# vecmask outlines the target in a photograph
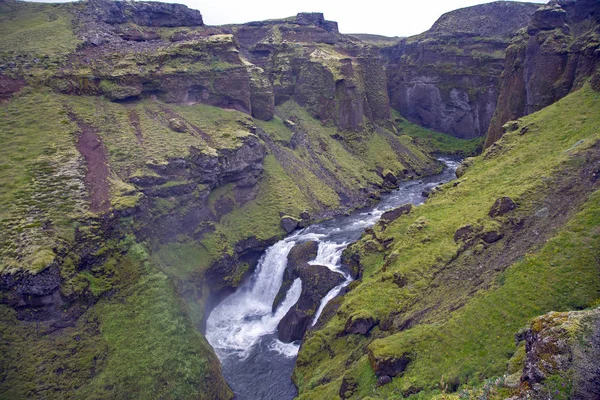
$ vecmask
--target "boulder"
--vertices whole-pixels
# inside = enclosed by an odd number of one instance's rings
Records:
[[[600,399],[600,366],[597,362],[600,358],[600,308],[590,310],[566,312],[551,312],[534,319],[526,330],[517,335],[517,341],[525,340],[526,359],[520,380],[521,384],[520,398],[540,398],[547,396],[548,388],[554,386],[557,378],[565,383],[565,387],[571,387],[571,392],[569,398],[587,400]],[[545,381],[551,379],[550,383]]]
[[[483,241],[489,244],[494,243],[498,241],[503,238],[503,234],[499,232],[495,231],[488,231],[490,232],[485,232],[482,236]]]
[[[283,281],[278,293],[275,298],[272,306],[273,312],[278,307],[285,297],[294,280],[299,277],[298,268],[303,265],[316,258],[318,249],[318,242],[314,241],[310,241],[295,245],[288,254],[287,258],[288,260],[286,268],[284,272]]]
[[[172,118],[170,119],[169,120],[169,125],[170,129],[176,132],[182,133],[187,132],[187,127],[185,123],[185,122],[178,118]]]
[[[357,334],[366,335],[376,324],[375,320],[371,317],[352,317],[347,320],[344,331],[347,334]]]
[[[509,197],[503,196],[505,197],[498,198],[494,203],[489,212],[489,216],[493,218],[503,215],[516,208],[516,205],[513,200]]]
[[[293,217],[289,216],[283,216],[280,222],[281,226],[285,231],[285,232],[289,234],[290,233],[297,229],[300,221],[297,219]]]
[[[396,175],[390,170],[384,170],[382,174],[384,179],[385,183],[392,186],[396,186],[398,182],[398,179]]]
[[[458,178],[462,177],[466,172],[469,167],[473,165],[475,159],[472,157],[467,157],[469,158],[465,158],[457,168],[455,173],[457,177]]]
[[[454,235],[454,241],[456,242],[463,241],[467,241],[473,234],[474,233],[474,229],[472,225],[466,225],[457,229]]]
[[[302,291],[298,302],[288,312],[280,322],[278,326],[278,336],[281,341],[286,342],[291,342],[302,339],[323,297],[332,289],[344,281],[344,277],[339,273],[335,272],[324,266],[305,263],[296,270],[302,281]]]
[[[411,212],[413,205],[410,203],[408,203],[395,208],[394,208],[383,213],[380,218],[380,223],[386,224],[394,221],[403,215],[408,214]]]
[[[405,353],[398,356],[390,355],[381,355],[369,349],[368,357],[372,368],[377,376],[384,377],[382,376],[395,377],[404,371],[412,359],[411,355],[409,353]]]
[[[379,377],[377,381],[377,386],[383,386],[391,382],[392,380],[393,379],[389,376],[387,375],[383,375]]]

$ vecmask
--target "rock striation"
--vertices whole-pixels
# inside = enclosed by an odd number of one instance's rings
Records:
[[[419,35],[400,40],[396,45],[381,49],[385,59],[388,78],[388,89],[391,106],[412,122],[463,139],[469,139],[485,135],[494,112],[499,93],[500,79],[504,62],[504,52],[516,31],[526,26],[539,5],[504,1],[500,1],[457,10],[445,14],[427,31]]]
[[[553,103],[571,92],[580,88],[590,76],[594,76],[592,83],[598,81],[598,57],[600,26],[600,4],[593,0],[561,0],[551,2],[535,11],[529,24],[513,38],[507,50],[497,106],[486,139],[485,146],[489,147],[504,134],[503,125],[507,122],[535,112]]]

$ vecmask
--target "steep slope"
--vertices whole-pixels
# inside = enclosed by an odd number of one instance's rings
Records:
[[[514,38],[507,50],[498,104],[487,135],[485,146],[489,147],[502,136],[504,123],[544,108],[574,90],[581,88],[588,78],[594,75],[593,84],[598,87],[600,80],[598,73],[598,51],[600,43],[600,4],[593,0],[559,0],[540,8],[535,12],[529,25]]]
[[[437,20],[431,29],[419,35],[403,39],[397,45],[381,48],[387,67],[389,97],[392,107],[414,123],[463,139],[485,136],[499,95],[500,77],[502,72],[506,47],[516,31],[527,25],[539,4],[499,1],[456,10],[445,14]]]
[[[267,22],[271,29],[292,32],[298,43],[278,42],[278,55],[292,58],[293,70],[284,78],[246,54],[240,31],[245,27],[206,27],[199,12],[180,6],[149,2],[92,1],[57,5],[5,1],[0,4],[2,60],[0,118],[1,163],[0,194],[0,307],[1,323],[0,398],[232,398],[213,351],[201,334],[205,311],[251,272],[264,248],[296,227],[368,204],[395,187],[397,181],[435,173],[441,166],[407,136],[398,134],[389,118],[384,71],[368,55],[369,50],[358,43],[353,56],[317,38],[330,35],[348,43],[321,15],[300,15],[289,22]],[[295,88],[288,96],[278,83]],[[18,36],[41,40],[20,42]]]
[[[522,370],[523,349],[516,349],[514,336],[530,319],[549,311],[565,311],[597,306],[600,286],[598,229],[599,225],[600,121],[597,111],[600,107],[600,94],[586,86],[556,103],[519,121],[519,129],[507,134],[481,156],[465,161],[458,180],[437,189],[424,205],[390,223],[382,224],[367,232],[345,255],[348,265],[360,269],[362,278],[354,283],[346,294],[328,306],[330,319],[309,333],[301,348],[294,374],[301,398],[388,398],[402,397],[429,398],[442,393],[454,393],[453,398],[486,395],[504,399],[527,389],[535,382],[535,393],[545,393],[547,388],[565,393],[570,379],[567,365],[531,381],[526,372],[509,380],[502,377]]]

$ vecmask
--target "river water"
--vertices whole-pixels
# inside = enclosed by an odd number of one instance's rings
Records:
[[[317,224],[296,232],[268,248],[262,256],[252,277],[213,309],[206,322],[206,337],[214,349],[222,364],[223,375],[239,400],[280,400],[293,399],[298,393],[291,380],[292,373],[300,343],[283,343],[277,339],[277,325],[287,312],[299,300],[302,284],[299,278],[294,281],[281,305],[272,313],[272,304],[281,286],[289,252],[296,244],[316,240],[319,244],[317,257],[312,263],[326,266],[344,275],[346,281],[330,291],[322,301],[313,321],[316,322],[324,306],[352,281],[348,272],[343,270],[340,263],[342,251],[351,243],[359,239],[365,229],[374,225],[385,211],[407,203],[418,205],[424,202],[423,190],[454,179],[459,160],[455,158],[439,158],[447,166],[442,173],[415,181],[402,182],[397,190],[383,196],[381,201],[369,208],[356,211],[347,216],[342,216]]]

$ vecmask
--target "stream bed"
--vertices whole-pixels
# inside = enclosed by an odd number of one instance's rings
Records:
[[[439,184],[455,179],[455,172],[460,160],[456,158],[443,157],[439,158],[446,166],[443,173],[418,180],[402,182],[398,189],[384,195],[376,205],[356,211],[347,216],[341,216],[316,224],[294,233],[269,247],[262,256],[252,277],[213,309],[206,322],[206,337],[214,349],[222,364],[223,375],[239,400],[281,400],[292,399],[298,394],[291,377],[300,343],[283,343],[277,339],[277,325],[287,312],[299,299],[302,285],[298,277],[288,291],[285,299],[276,310],[272,312],[272,304],[281,286],[289,252],[297,244],[309,241],[318,241],[318,254],[313,263],[325,266],[345,276],[345,281],[327,294],[323,299],[312,323],[316,323],[324,306],[351,282],[351,276],[341,266],[341,254],[349,244],[359,239],[366,228],[373,226],[385,211],[407,203],[418,205],[425,201],[422,192]]]

